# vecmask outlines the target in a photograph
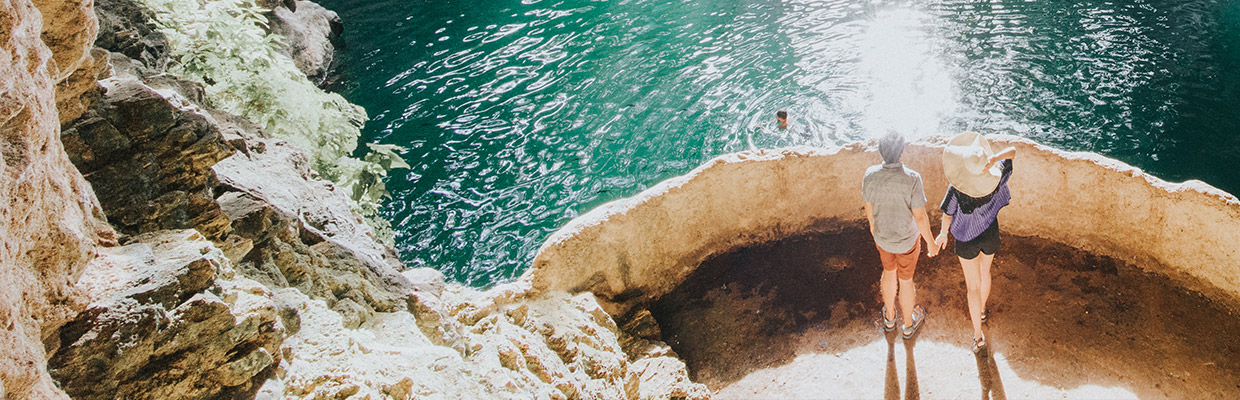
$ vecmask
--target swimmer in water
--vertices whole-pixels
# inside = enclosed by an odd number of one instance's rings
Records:
[[[781,130],[788,130],[788,123],[787,118],[788,114],[786,110],[780,110],[776,112],[776,117],[777,123],[776,127]],[[765,124],[760,124],[753,127],[756,130],[761,130],[765,129]]]

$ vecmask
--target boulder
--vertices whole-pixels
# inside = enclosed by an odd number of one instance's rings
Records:
[[[210,116],[174,93],[162,94],[134,78],[110,78],[99,82],[106,92],[101,103],[67,126],[61,136],[71,160],[91,183],[111,223],[122,233],[131,235],[158,230],[194,228],[213,240],[225,239],[229,231],[229,223],[214,200],[217,180],[211,166],[232,154],[233,147],[224,141],[219,129]]]
[[[303,0],[295,1],[289,0],[268,4],[272,10],[269,14],[269,27],[271,32],[283,36],[285,44],[284,52],[292,58],[295,64],[313,82],[323,85],[337,60],[336,52],[344,48],[344,43],[342,37],[343,25],[338,15],[316,3]]]
[[[259,376],[279,361],[284,329],[271,291],[253,281],[237,275],[223,252],[194,230],[157,231],[137,236],[132,244],[106,249],[88,265],[78,284],[92,300],[88,308],[58,331],[64,346],[48,363],[49,371],[74,399],[171,399],[221,397],[254,391],[265,376]]]
[[[408,293],[433,286],[429,284],[416,286],[398,272],[404,268],[393,250],[375,240],[373,232],[353,210],[352,201],[332,184],[316,178],[304,153],[285,142],[270,138],[249,137],[245,139],[246,151],[237,153],[212,167],[221,181],[221,195],[218,200],[237,235],[253,241],[254,247],[239,263],[239,268],[265,284],[295,287],[312,296],[326,300],[331,308],[339,301],[347,300],[366,309],[363,313],[348,303],[339,309],[364,320],[371,311],[389,312],[404,309]]]
[[[98,48],[123,54],[154,70],[161,71],[168,65],[168,39],[156,29],[153,23],[154,13],[135,0],[96,0],[94,10],[99,20],[99,32],[94,45]]]

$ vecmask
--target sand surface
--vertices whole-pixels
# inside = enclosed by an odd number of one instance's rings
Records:
[[[931,312],[923,329],[909,342],[894,333],[884,335],[876,326],[881,304],[877,285],[881,269],[873,241],[859,224],[842,233],[805,236],[723,254],[703,264],[685,283],[651,307],[666,340],[688,364],[694,380],[705,383],[722,399],[919,398],[1138,398],[1240,398],[1240,326],[1235,303],[1222,303],[1184,289],[1169,279],[1105,257],[1099,257],[1044,239],[1003,235],[1003,245],[994,264],[990,323],[985,327],[991,350],[976,355],[970,351],[971,338],[962,273],[952,249],[933,259],[922,258],[916,275],[919,302]]]

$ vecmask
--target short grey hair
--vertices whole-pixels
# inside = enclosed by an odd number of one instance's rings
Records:
[[[906,144],[904,137],[899,133],[894,131],[890,131],[879,140],[879,152],[884,162],[889,163],[899,162]]]

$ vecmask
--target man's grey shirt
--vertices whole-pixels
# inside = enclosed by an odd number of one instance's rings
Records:
[[[917,172],[905,167],[899,162],[871,166],[867,169],[862,182],[863,199],[873,205],[874,229],[875,241],[880,248],[890,253],[903,254],[911,250],[920,234],[911,210],[923,207],[927,201],[925,196],[921,177]]]

